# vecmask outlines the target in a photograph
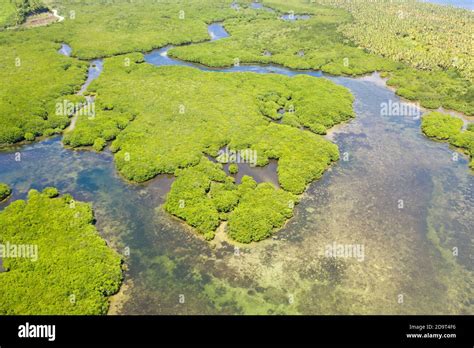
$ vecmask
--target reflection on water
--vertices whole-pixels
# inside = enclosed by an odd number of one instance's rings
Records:
[[[193,66],[193,64],[185,62],[179,61],[177,61],[173,59],[168,56],[168,51],[173,47],[171,46],[166,46],[162,48],[155,50],[148,54],[146,54],[144,58],[147,63],[152,64],[158,66],[180,65],[185,66]]]
[[[236,183],[240,184],[242,179],[245,175],[253,177],[257,183],[268,182],[272,183],[274,186],[279,188],[278,176],[277,171],[278,162],[275,160],[270,160],[268,165],[261,167],[256,166],[252,166],[247,163],[238,163],[239,170],[237,174],[232,175],[235,179]],[[228,174],[226,175],[231,175],[229,172],[229,164],[224,164],[224,171]]]
[[[454,162],[449,145],[428,140],[420,133],[420,120],[409,117],[380,117],[380,106],[390,100],[397,103],[400,99],[373,76],[370,80],[339,77],[326,77],[351,90],[355,97],[356,119],[335,129],[329,136],[340,147],[341,159],[320,180],[312,184],[295,210],[295,215],[274,238],[239,248],[224,242],[217,246],[201,239],[188,227],[162,210],[161,205],[172,182],[172,177],[162,176],[142,185],[130,185],[116,173],[111,154],[64,150],[58,137],[28,146],[13,147],[0,152],[0,181],[10,184],[14,190],[13,199],[24,198],[30,188],[58,187],[61,192],[73,194],[77,199],[93,202],[100,232],[119,251],[129,248],[127,279],[133,284],[126,290],[128,300],[121,308],[122,314],[231,314],[240,313],[269,314],[278,313],[327,314],[368,313],[375,314],[472,313],[472,260],[474,221],[474,177],[469,172],[464,155]],[[326,258],[327,245],[341,245],[364,246],[364,261],[351,257]],[[253,72],[268,73],[270,69],[291,76],[300,73],[281,68],[252,66]],[[266,175],[276,169],[278,162],[274,161],[261,169]],[[239,176],[257,169],[240,166]],[[183,64],[158,54],[165,63]],[[320,77],[321,72],[302,72]],[[16,153],[20,153],[22,161],[16,161]],[[148,61],[154,64],[149,54]]]
[[[99,77],[103,70],[103,59],[95,59],[90,62],[90,66],[88,71],[88,75],[87,79],[83,85],[77,95],[82,95],[86,91],[88,87],[93,81]],[[57,53],[70,57],[72,53],[72,48],[68,45],[63,43]]]
[[[97,59],[92,61],[91,60],[90,66],[88,72],[88,77],[86,81],[82,87],[79,93],[81,95],[86,91],[88,87],[93,81],[99,77],[103,70],[103,59]]]
[[[262,3],[258,1],[253,1],[255,2],[250,3],[250,8],[257,10],[264,10],[269,12],[273,12],[275,11],[271,8],[264,6],[263,3]]]
[[[258,2],[253,2],[250,4],[251,8],[256,9],[261,9],[263,8],[263,4]]]
[[[72,53],[72,49],[69,45],[65,44],[62,44],[60,50],[57,52],[59,53],[66,56],[70,57]]]
[[[229,37],[229,35],[221,23],[213,23],[208,26],[208,30],[211,40],[212,41],[213,41]]]

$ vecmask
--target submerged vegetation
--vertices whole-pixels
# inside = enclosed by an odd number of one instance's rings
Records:
[[[310,132],[300,130],[299,126],[303,125],[318,133],[323,133],[330,127],[353,117],[352,103],[353,98],[347,89],[338,86],[329,81],[306,76],[288,77],[276,75],[259,75],[250,73],[228,74],[216,74],[185,67],[163,67],[159,69],[141,62],[143,58],[139,53],[106,60],[104,74],[90,86],[90,90],[99,95],[97,99],[97,115],[94,119],[79,118],[75,129],[64,137],[65,144],[75,147],[92,145],[97,138],[110,140],[116,137],[111,146],[118,169],[129,180],[142,182],[164,173],[173,174],[176,169],[198,164],[203,153],[216,156],[219,149],[226,146],[235,150],[253,149],[258,153],[257,165],[266,165],[271,158],[279,159],[279,179],[283,188],[295,193],[301,193],[309,182],[319,177],[330,162],[338,158],[337,149],[333,144]],[[275,123],[267,114],[280,108],[282,104],[291,110],[298,127]],[[130,61],[130,66],[124,66],[124,61]]]
[[[462,131],[463,121],[460,119],[450,115],[437,112],[433,112],[426,115],[422,118],[422,130],[428,137],[447,142],[456,147],[464,150],[471,158],[469,166],[474,169],[474,125],[470,123],[466,130]]]
[[[103,75],[90,86],[90,91],[97,94],[97,115],[94,119],[79,118],[75,129],[64,137],[64,143],[70,146],[89,146],[97,143],[97,139],[114,140],[111,145],[118,170],[129,180],[142,182],[164,173],[175,174],[177,178],[168,197],[166,210],[185,220],[208,238],[212,238],[220,220],[226,220],[225,214],[232,210],[242,196],[242,203],[253,201],[252,195],[242,195],[234,185],[218,165],[202,159],[203,153],[215,157],[224,146],[237,151],[251,151],[256,153],[256,165],[267,165],[270,159],[278,159],[278,178],[283,189],[294,194],[301,194],[309,183],[321,176],[331,162],[338,159],[339,154],[336,146],[315,133],[325,133],[326,129],[353,117],[352,96],[348,90],[329,81],[306,76],[288,77],[276,75],[259,75],[250,73],[228,74],[216,74],[185,67],[163,67],[159,69],[144,63],[141,53],[106,59]],[[270,218],[252,238],[237,236],[242,233],[237,222],[229,225],[235,227],[234,239],[248,242],[268,236],[273,227],[281,226],[281,217]],[[288,201],[288,194],[280,190],[273,194],[267,188],[256,188],[269,203],[261,208],[278,206],[280,201]],[[273,120],[281,107],[289,111],[282,116],[292,115],[295,125],[277,124]],[[236,212],[234,221],[239,220],[240,213]],[[288,216],[286,209],[282,216]],[[303,125],[309,130],[301,130]]]
[[[6,200],[11,194],[11,189],[7,184],[1,183],[0,184],[0,202]]]
[[[284,190],[277,189],[270,183],[257,184],[254,179],[248,176],[244,176],[240,185],[235,184],[233,178],[226,176],[221,164],[211,162],[203,157],[198,165],[181,170],[176,171],[177,178],[172,186],[165,205],[165,209],[172,214],[184,220],[190,225],[198,230],[208,240],[213,239],[217,228],[222,221],[228,220],[228,235],[236,241],[243,243],[249,243],[267,238],[277,229],[283,226],[284,222],[293,215],[293,209],[298,197]]]
[[[108,297],[118,291],[122,279],[121,258],[117,253],[108,247],[93,225],[94,217],[90,205],[74,201],[70,195],[58,196],[58,191],[53,188],[47,188],[41,193],[35,190],[29,192],[27,201],[19,200],[12,203],[0,213],[0,246],[3,253],[2,260],[5,271],[0,273],[0,314],[6,315],[71,314],[106,314],[108,307]]]

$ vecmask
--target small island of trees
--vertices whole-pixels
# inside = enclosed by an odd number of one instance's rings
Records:
[[[5,255],[1,255],[4,271],[0,273],[0,315],[17,315],[106,314],[108,309],[108,297],[118,291],[122,280],[121,257],[104,242],[93,225],[94,217],[90,204],[75,201],[70,195],[60,196],[56,188],[46,188],[42,193],[32,189],[28,195],[28,199],[14,201],[0,213],[0,244]],[[19,254],[20,247],[35,250],[34,254]],[[15,254],[9,250],[15,248]]]

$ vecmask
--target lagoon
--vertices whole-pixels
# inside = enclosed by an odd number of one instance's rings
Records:
[[[445,290],[448,286],[464,294],[467,278],[460,265],[472,270],[471,256],[474,213],[474,177],[469,172],[465,155],[453,162],[453,151],[448,145],[432,142],[420,133],[420,120],[412,117],[380,116],[384,104],[402,102],[377,74],[359,78],[326,76],[319,71],[296,71],[276,66],[244,65],[221,69],[212,69],[171,59],[166,54],[168,47],[147,54],[145,60],[159,68],[164,65],[185,65],[208,71],[227,73],[235,72],[276,73],[291,76],[302,74],[329,79],[350,89],[355,97],[356,119],[333,128],[327,136],[340,147],[341,159],[321,179],[311,185],[296,208],[295,215],[273,238],[255,244],[239,246],[239,252],[220,232],[213,243],[205,242],[186,226],[160,208],[174,178],[163,175],[143,184],[128,184],[116,171],[111,152],[98,153],[65,149],[59,136],[28,145],[17,145],[0,149],[0,182],[5,182],[13,188],[13,199],[25,198],[29,189],[55,186],[63,193],[72,193],[77,200],[92,202],[98,223],[97,227],[107,241],[120,252],[128,250],[125,300],[115,312],[123,314],[380,314],[441,314],[455,311],[469,313],[469,303],[453,305]],[[364,246],[364,262],[349,258],[321,262],[327,246],[335,244]],[[459,248],[459,257],[447,260],[441,248]],[[213,38],[225,37],[223,27],[215,24],[209,28]],[[265,176],[277,171],[277,162],[269,164]],[[406,301],[401,307],[397,302],[398,294],[403,294]],[[242,172],[251,173],[253,168],[242,168]],[[0,203],[0,210],[9,203]]]

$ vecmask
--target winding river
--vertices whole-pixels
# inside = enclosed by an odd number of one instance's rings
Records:
[[[301,74],[327,78],[350,89],[355,97],[356,118],[349,123],[335,127],[327,137],[339,146],[342,157],[321,179],[311,185],[296,209],[295,217],[274,237],[256,244],[241,247],[238,251],[220,235],[211,244],[199,238],[183,224],[159,209],[173,180],[172,176],[160,176],[145,184],[130,185],[118,176],[111,152],[98,153],[65,149],[59,136],[28,145],[14,146],[0,150],[0,181],[10,184],[14,190],[13,199],[23,199],[31,188],[57,187],[62,193],[71,193],[79,200],[92,202],[96,213],[98,229],[110,244],[126,255],[127,272],[122,292],[113,301],[110,313],[133,314],[244,314],[289,313],[313,314],[466,313],[472,299],[465,287],[472,276],[472,261],[474,221],[474,176],[469,172],[465,155],[456,156],[447,144],[430,141],[420,133],[420,120],[412,117],[381,117],[381,104],[401,101],[377,74],[356,78],[324,76],[320,71],[296,71],[276,66],[245,65],[223,69],[212,69],[171,59],[167,54],[170,46],[146,54],[146,63],[157,65],[185,65],[208,71],[274,73],[290,76]],[[353,258],[324,261],[325,247],[334,243],[364,246],[363,260]],[[244,168],[245,172],[262,180],[276,181],[276,161],[264,168]],[[220,24],[209,25],[210,37],[215,40],[228,36]],[[90,70],[88,82],[97,77],[102,65],[98,60]],[[458,249],[458,256],[449,258],[444,250]],[[71,54],[63,45],[63,53]],[[0,204],[2,210],[9,202]]]

